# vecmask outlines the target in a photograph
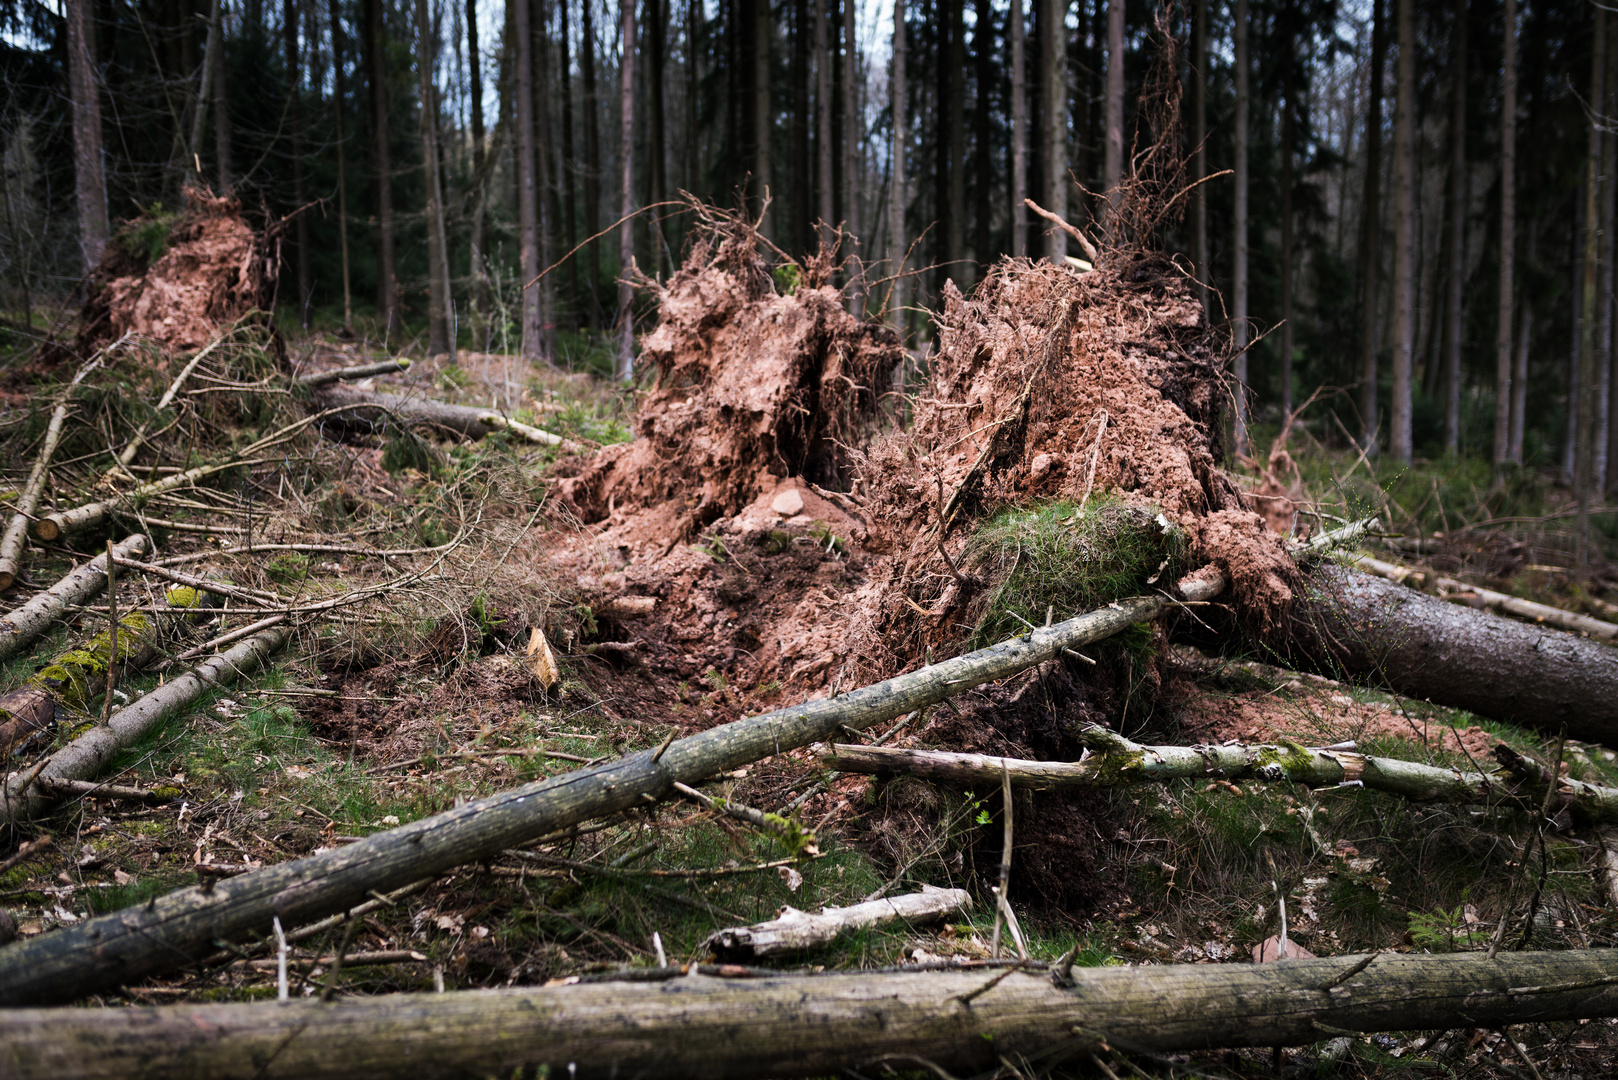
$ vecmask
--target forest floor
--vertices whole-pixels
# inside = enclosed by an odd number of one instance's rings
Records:
[[[499,432],[473,443],[391,429],[304,441],[278,461],[140,509],[166,564],[298,605],[397,581],[370,602],[302,626],[293,647],[261,675],[210,695],[124,751],[103,779],[162,795],[151,802],[80,796],[0,843],[0,904],[27,938],[197,882],[199,865],[259,867],[330,848],[546,776],[946,656],[1049,614],[1045,599],[1007,593],[953,609],[948,574],[900,580],[921,534],[896,514],[911,502],[947,519],[946,489],[978,520],[960,554],[968,573],[1009,582],[1061,525],[1099,545],[1132,543],[1136,498],[1062,498],[1047,476],[1097,477],[1096,453],[1061,462],[1030,452],[990,490],[963,449],[932,474],[877,490],[870,478],[908,458],[869,433],[902,420],[913,430],[978,435],[882,338],[845,315],[830,289],[779,296],[766,287],[728,316],[741,339],[694,347],[712,307],[682,313],[672,285],[646,356],[659,373],[633,391],[497,354],[428,359],[360,386],[486,408],[603,449],[567,456]],[[1214,781],[1019,797],[1010,898],[1038,960],[1076,948],[1080,965],[1247,962],[1279,928],[1278,893],[1286,898],[1290,939],[1321,956],[1377,949],[1448,951],[1484,949],[1526,872],[1539,884],[1538,902],[1512,941],[1544,948],[1618,946],[1618,915],[1596,864],[1601,845],[1575,831],[1550,838],[1537,868],[1516,863],[1526,818],[1513,810],[1417,804],[1366,789],[1298,789]],[[946,925],[867,930],[791,962],[815,970],[987,959],[994,912],[984,902],[1001,860],[1000,795],[854,776],[828,780],[815,751],[785,752],[718,779],[710,794],[794,817],[817,841],[805,848],[687,801],[600,821],[559,842],[472,866],[371,905],[340,969],[342,994],[536,984],[635,965],[700,961],[713,930],[932,885],[964,886],[981,902]],[[1099,718],[1145,742],[1352,741],[1367,753],[1468,769],[1500,742],[1542,759],[1556,748],[1543,733],[1268,664],[1252,645],[1205,653],[1153,633],[1098,652],[1103,673],[1084,685],[1019,677],[884,729],[893,745],[1038,756],[1069,750],[1068,721]],[[1300,424],[1259,461],[1231,462],[1228,476],[1266,503],[1268,524],[1295,535],[1381,509],[1390,534],[1366,549],[1490,588],[1613,618],[1618,576],[1601,557],[1579,572],[1564,491],[1530,473],[1499,489],[1467,463],[1422,463],[1402,471],[1330,447],[1333,432]],[[1285,1052],[1287,1074],[1392,1075],[1409,1068],[1460,1076],[1516,1075],[1524,1053],[1550,1077],[1603,1077],[1618,1067],[1618,1020],[1518,1027],[1516,1052],[1494,1031],[1383,1035]],[[173,369],[112,369],[81,404],[79,430],[58,455],[57,499],[90,487],[138,414],[121,403],[167,385]],[[277,993],[272,953],[246,949],[94,999],[99,1004],[263,999]],[[14,345],[6,375],[8,474],[21,485],[49,398],[72,372],[41,368]],[[228,444],[283,408],[240,360],[219,373],[246,400],[193,426]],[[291,334],[284,344],[293,375],[389,359],[387,352],[335,336]],[[50,636],[0,669],[0,687],[15,687],[106,620],[105,605],[78,608]],[[1269,1049],[1132,1060],[1147,1075],[1272,1075]],[[728,428],[714,419],[735,399],[769,415],[791,416],[809,379],[828,428]],[[1095,491],[1153,495],[1151,470],[1200,469],[1196,461],[1148,462],[1142,435],[1135,456],[1103,461]],[[36,552],[11,607],[100,549],[106,532]],[[1093,411],[1065,401],[1028,426],[1028,445],[1090,446]],[[318,994],[343,934],[340,928],[295,941],[292,992]],[[1023,374],[962,366],[952,392],[991,406],[1028,393]],[[1618,753],[1567,743],[1571,776],[1618,785]],[[899,370],[890,398],[829,400],[837,379],[867,387]],[[537,628],[554,647],[561,680],[552,683],[524,651]],[[118,609],[145,604],[151,586],[119,575]],[[166,676],[159,667],[124,678],[119,693],[134,699]],[[819,482],[775,465],[796,453],[817,460]],[[830,339],[844,369],[804,372]],[[1142,570],[1112,567],[1111,588],[1138,589]],[[1128,447],[1130,414],[1115,403],[1109,421]],[[1263,610],[1263,574],[1252,572],[1252,607]],[[766,354],[778,368],[725,368]],[[223,615],[216,631],[256,616]]]

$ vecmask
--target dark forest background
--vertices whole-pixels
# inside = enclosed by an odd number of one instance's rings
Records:
[[[768,190],[767,237],[794,257],[815,250],[821,220],[843,225],[852,303],[894,321],[922,348],[946,278],[966,289],[1004,254],[1073,260],[1084,253],[1022,206],[1024,196],[1089,226],[1135,137],[1134,109],[1154,52],[1156,7],[1145,2],[940,0],[863,6],[848,0],[534,0],[510,7],[473,0],[68,0],[65,7],[5,0],[0,58],[0,302],[12,327],[46,327],[121,219],[174,212],[189,181],[233,192],[256,219],[288,221],[279,290],[283,321],[439,350],[518,351],[573,367],[610,353],[629,295],[618,283],[627,251],[646,275],[670,274],[691,219],[671,205],[636,216],[625,238],[610,228],[624,211],[694,195],[755,211]],[[1196,176],[1234,170],[1201,186],[1187,219],[1161,240],[1204,283],[1210,318],[1240,344],[1255,422],[1271,422],[1321,388],[1315,433],[1404,458],[1452,453],[1552,469],[1598,493],[1612,482],[1613,160],[1618,18],[1591,1],[1202,0],[1166,13],[1182,41],[1187,143]],[[520,284],[601,232],[527,295]],[[908,250],[900,289],[882,282]]]

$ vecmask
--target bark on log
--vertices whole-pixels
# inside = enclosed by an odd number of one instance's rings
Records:
[[[1399,584],[1410,584],[1417,588],[1424,588],[1430,577],[1432,586],[1445,593],[1458,594],[1444,597],[1452,602],[1463,602],[1461,596],[1474,596],[1484,609],[1506,614],[1534,623],[1543,624],[1609,641],[1618,636],[1618,624],[1465,583],[1457,579],[1427,573],[1359,554],[1351,556],[1356,567]]]
[[[170,610],[151,616],[134,610],[119,618],[115,643],[107,629],[98,630],[90,639],[52,658],[17,688],[0,694],[0,762],[19,752],[40,735],[51,730],[62,708],[78,714],[99,714],[99,700],[105,690],[109,668],[115,666],[124,671],[141,671],[163,656],[185,626],[197,615],[204,613],[208,595],[193,586],[171,589],[165,598]],[[115,565],[123,561],[114,556]]]
[[[1618,1008],[1618,949],[1559,952],[1415,954],[1298,959],[1274,963],[1075,968],[1062,986],[1047,971],[1013,970],[717,978],[701,975],[543,987],[301,1001],[96,1009],[23,1008],[0,1012],[0,1072],[17,1080],[202,1080],[506,1075],[548,1065],[551,1075],[692,1077],[707,1080],[830,1075],[892,1063],[911,1070],[926,1063],[959,1075],[999,1068],[1002,1061],[1028,1058],[1050,1066],[1109,1047],[1162,1053],[1230,1047],[1308,1045],[1336,1034],[1482,1027],[1611,1016]]]
[[[829,943],[842,933],[863,927],[884,925],[898,920],[917,921],[942,918],[968,908],[971,903],[969,895],[962,889],[945,889],[924,885],[921,892],[870,901],[842,908],[828,907],[816,915],[787,906],[777,918],[748,926],[722,929],[710,936],[704,944],[722,959],[737,962],[805,950]]]
[[[377,414],[385,411],[408,423],[420,423],[450,431],[472,441],[480,440],[495,430],[506,430],[530,442],[557,447],[567,452],[577,452],[586,449],[581,444],[546,431],[510,420],[490,409],[450,404],[429,399],[376,391],[364,391],[339,383],[319,389],[319,400],[324,408],[341,410],[338,414],[343,420],[376,422]]]
[[[407,371],[411,365],[411,359],[401,357],[391,360],[313,373],[299,377],[294,381],[299,385],[311,388],[321,387],[333,383]]]
[[[41,790],[34,780],[89,780],[102,773],[119,752],[147,733],[162,720],[191,704],[207,690],[231,685],[238,676],[252,671],[290,639],[290,629],[274,626],[201,663],[108,717],[107,723],[95,725],[52,756],[40,770],[8,778],[0,788],[0,828],[16,824],[47,811],[57,798],[55,789]],[[4,967],[11,950],[0,950],[0,968]],[[0,985],[10,977],[0,974]]]
[[[1448,603],[1367,573],[1324,563],[1311,574],[1309,594],[1295,602],[1292,625],[1261,644],[1295,668],[1337,678],[1348,676],[1380,684],[1398,693],[1553,732],[1565,724],[1568,737],[1618,747],[1618,649],[1601,642]]]
[[[973,754],[836,744],[821,758],[827,766],[846,772],[869,774],[901,774],[955,786],[997,784],[1006,770],[1014,786],[1044,790],[1065,788],[1094,789],[1184,779],[1256,780],[1268,783],[1288,781],[1316,788],[1354,782],[1418,802],[1441,801],[1465,805],[1507,802],[1533,814],[1545,806],[1545,777],[1508,750],[1501,769],[1486,774],[1338,750],[1286,745],[1241,744],[1192,746],[1142,745],[1101,729],[1088,729],[1080,738],[1098,750],[1078,762],[1031,761]],[[1566,809],[1574,818],[1591,823],[1618,824],[1618,790],[1563,778],[1550,804],[1554,814]]]
[[[72,572],[0,620],[0,660],[8,658],[34,642],[60,618],[68,606],[81,604],[105,587],[107,575],[107,555],[103,553]],[[131,558],[144,553],[149,545],[144,535],[132,535],[114,546],[114,557]]]
[[[861,689],[723,725],[659,748],[530,784],[370,836],[354,844],[258,870],[202,890],[190,888],[0,950],[0,1006],[66,1000],[199,960],[215,951],[214,942],[267,932],[273,915],[294,926],[350,907],[373,890],[385,892],[467,863],[479,861],[571,825],[668,797],[677,781],[690,784],[791,749],[826,740],[846,728],[866,728],[1037,665],[1062,651],[1101,639],[1156,616],[1175,601],[1161,596],[1129,598],[1052,626]],[[1190,599],[1208,599],[1224,585],[1206,572],[1184,590]]]
[[[41,445],[15,510],[0,541],[0,592],[8,591],[14,585],[28,533],[28,527],[36,509],[49,472],[49,467],[60,439],[70,405],[69,396],[82,380],[98,365],[104,348],[89,362],[83,365],[64,389],[54,408]]]

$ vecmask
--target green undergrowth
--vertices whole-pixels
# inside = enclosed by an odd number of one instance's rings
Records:
[[[1123,597],[1142,594],[1160,581],[1171,581],[1185,571],[1187,544],[1184,534],[1152,511],[1110,498],[1096,498],[1080,509],[1071,500],[1005,510],[980,525],[969,540],[963,559],[968,568],[993,582],[971,640],[975,648],[1025,632],[1029,626],[1064,620]]]

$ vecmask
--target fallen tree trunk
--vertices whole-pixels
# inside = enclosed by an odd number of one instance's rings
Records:
[[[342,381],[356,380],[384,374],[391,374],[406,371],[411,367],[411,361],[407,358],[401,357],[391,360],[308,374],[299,377],[294,381],[300,385],[311,388],[315,388]]]
[[[109,673],[115,665],[125,671],[141,671],[163,656],[186,624],[202,611],[208,596],[196,587],[171,588],[165,598],[168,608],[152,617],[135,610],[120,617],[115,641],[109,628],[100,630],[87,641],[63,652],[40,667],[22,686],[0,694],[0,761],[26,749],[27,744],[53,728],[61,707],[79,714],[97,714]]]
[[[787,906],[776,919],[743,927],[726,928],[712,934],[704,944],[722,959],[743,962],[747,960],[806,950],[829,943],[842,933],[864,927],[885,925],[898,920],[917,921],[942,918],[966,909],[971,903],[969,895],[962,889],[944,889],[924,885],[921,892],[870,901],[842,908],[828,907],[816,915]]]
[[[105,587],[107,576],[107,556],[104,552],[72,572],[0,620],[0,660],[8,658],[34,642],[60,618],[68,606],[81,604]],[[131,558],[146,552],[148,539],[142,535],[131,535],[113,547],[114,558]]]
[[[183,889],[133,908],[92,919],[0,950],[0,1006],[66,1000],[198,960],[215,952],[214,942],[267,932],[273,916],[293,926],[348,908],[374,890],[383,892],[483,859],[577,823],[669,797],[676,782],[689,783],[821,740],[847,728],[862,729],[1037,665],[1064,650],[1114,635],[1134,623],[1153,619],[1175,600],[1159,596],[1129,598],[1052,626],[864,688],[723,725],[658,748],[502,792],[332,850],[247,873],[204,890]],[[1207,599],[1223,589],[1223,578],[1205,571],[1182,589],[1189,599]]]
[[[361,1078],[505,1075],[549,1065],[549,1075],[744,1078],[832,1075],[893,1065],[972,1074],[1017,1059],[1048,1067],[1109,1048],[1162,1053],[1225,1047],[1307,1045],[1341,1034],[1479,1027],[1608,1016],[1618,1010],[1618,949],[1553,952],[1372,955],[1288,960],[1279,963],[1078,968],[1066,974],[1012,969],[714,979],[702,975],[529,988],[249,1004],[196,1004],[114,1009],[17,1009],[0,1012],[0,1070],[17,1080],[136,1080],[140,1078]]]
[[[1568,737],[1618,747],[1618,650],[1602,642],[1449,603],[1367,573],[1324,563],[1310,575],[1310,592],[1295,603],[1291,626],[1260,643],[1295,668],[1336,678],[1351,677],[1379,684],[1398,693],[1553,732],[1565,725]]]
[[[1376,559],[1361,553],[1351,556],[1356,567],[1394,582],[1422,588],[1430,581],[1435,588],[1451,595],[1444,597],[1452,602],[1464,602],[1461,597],[1472,596],[1486,609],[1535,623],[1548,625],[1575,633],[1583,633],[1608,642],[1618,636],[1618,624],[1476,586],[1446,576],[1436,575]]]
[[[345,419],[367,419],[374,424],[377,418],[366,413],[390,413],[405,423],[420,423],[447,430],[473,441],[481,440],[494,430],[506,430],[530,442],[557,447],[567,452],[577,452],[586,449],[581,444],[546,431],[510,420],[491,409],[450,404],[429,399],[377,391],[364,391],[345,385],[335,384],[319,388],[319,400],[323,407],[343,410],[338,414]]]
[[[230,685],[243,673],[251,672],[286,643],[291,630],[278,626],[264,631],[203,662],[111,715],[105,723],[95,725],[46,760],[41,767],[8,779],[0,789],[0,826],[14,825],[45,812],[53,805],[61,789],[48,783],[43,789],[34,781],[89,780],[103,772],[118,753],[150,731],[156,724],[196,701],[208,690]],[[0,950],[0,967],[4,966],[8,950]]]
[[[1528,812],[1537,812],[1545,805],[1545,777],[1507,750],[1501,769],[1491,773],[1464,771],[1341,750],[1285,745],[1238,744],[1193,746],[1141,745],[1104,729],[1091,728],[1079,736],[1086,746],[1098,749],[1078,762],[1031,761],[962,753],[837,744],[821,758],[826,765],[845,772],[910,776],[956,786],[997,784],[1007,772],[1013,786],[1044,790],[1105,788],[1184,779],[1256,780],[1268,783],[1287,781],[1313,787],[1355,783],[1419,802],[1438,801],[1467,804],[1508,802]],[[1618,790],[1563,778],[1551,803],[1552,811],[1568,810],[1574,818],[1592,823],[1618,824]]]

